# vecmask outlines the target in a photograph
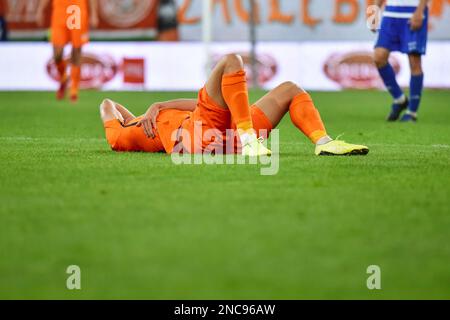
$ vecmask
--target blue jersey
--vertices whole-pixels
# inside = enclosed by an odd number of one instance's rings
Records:
[[[411,30],[410,21],[420,2],[420,0],[387,0],[379,33],[378,40],[375,47],[381,47],[389,50],[390,51],[399,51],[408,54],[418,54],[422,55],[426,53],[428,30],[428,8],[424,12],[424,22],[421,29],[415,31]]]

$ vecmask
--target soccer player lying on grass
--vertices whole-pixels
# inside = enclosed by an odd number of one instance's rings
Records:
[[[198,100],[176,100],[153,104],[143,116],[137,117],[121,105],[108,99],[104,100],[100,107],[101,115],[104,125],[107,139],[113,150],[129,152],[166,152],[170,154],[177,151],[180,142],[185,153],[201,153],[217,142],[226,144],[228,130],[237,129],[241,147],[233,151],[246,156],[257,156],[270,155],[271,151],[266,148],[256,134],[264,130],[268,133],[279,124],[285,114],[289,112],[293,123],[299,129],[316,145],[315,154],[320,155],[366,155],[370,151],[366,146],[349,144],[329,137],[319,114],[309,94],[291,82],[285,82],[270,92],[250,107],[248,100],[246,79],[242,58],[237,55],[227,55],[216,66],[205,86],[199,92]],[[194,139],[199,122],[202,132],[212,129],[221,136],[202,135],[201,139]]]

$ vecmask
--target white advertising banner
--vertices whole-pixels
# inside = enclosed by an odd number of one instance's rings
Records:
[[[197,90],[203,86],[208,74],[208,60],[202,43],[102,43],[91,43],[84,48],[82,72],[82,87],[103,90]],[[284,81],[293,81],[308,90],[339,90],[349,88],[369,89],[383,87],[373,63],[371,54],[373,45],[371,42],[307,42],[299,43],[268,42],[257,45],[257,65],[259,85],[267,90]],[[55,67],[52,61],[52,47],[45,43],[8,43],[0,45],[0,90],[54,90],[57,86]],[[431,42],[424,60],[425,84],[427,88],[450,88],[450,41],[445,42]],[[240,53],[249,64],[249,43],[216,43],[210,47],[213,63],[227,53]],[[409,85],[409,68],[407,56],[393,53],[391,60],[401,85],[405,86]],[[251,69],[247,64],[248,78],[252,80]]]

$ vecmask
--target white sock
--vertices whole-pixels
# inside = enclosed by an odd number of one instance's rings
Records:
[[[326,144],[334,140],[330,137],[328,136],[324,136],[326,137],[323,137],[319,140],[317,141],[316,145],[318,146]]]
[[[394,103],[397,104],[402,104],[406,102],[406,97],[403,93],[403,95],[397,99],[394,99]]]

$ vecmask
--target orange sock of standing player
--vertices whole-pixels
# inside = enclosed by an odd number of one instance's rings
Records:
[[[291,103],[290,108],[290,113],[291,119],[295,126],[301,130],[314,144],[321,144],[321,142],[326,143],[332,140],[327,134],[325,127],[321,119],[320,115],[318,111],[315,107],[313,102],[309,94],[305,92],[299,94],[295,97]]]
[[[81,74],[81,70],[80,66],[74,65],[72,63],[71,70],[71,85],[70,94],[73,98],[74,97],[78,95],[80,80]]]
[[[239,135],[247,134],[254,135],[253,125],[249,103],[249,100],[247,88],[246,76],[245,72],[242,70],[235,73],[223,75],[222,80],[222,95],[232,115],[234,121],[238,130]]]
[[[61,83],[66,81],[67,76],[66,71],[66,62],[63,60],[60,61],[56,63],[57,69],[60,79],[60,81]]]

